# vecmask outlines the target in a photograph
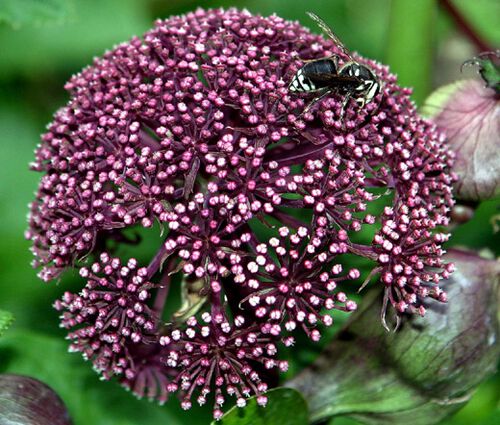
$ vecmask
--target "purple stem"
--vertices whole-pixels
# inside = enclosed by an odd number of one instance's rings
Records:
[[[440,0],[439,2],[440,4],[453,20],[462,33],[468,37],[470,41],[474,44],[479,52],[490,51],[494,50],[489,44],[480,37],[476,30],[472,26],[466,19],[457,7],[449,0]]]
[[[159,150],[161,147],[161,145],[157,139],[156,139],[151,135],[147,133],[144,129],[140,129],[139,133],[141,141],[144,145],[146,145],[150,147],[155,151]]]
[[[147,279],[151,279],[154,275],[160,268],[163,262],[167,257],[167,249],[164,242],[163,242],[160,248],[155,255],[149,264],[147,268],[148,272],[147,277]],[[168,270],[169,266],[167,269]]]
[[[303,226],[307,226],[307,224],[300,220],[290,215],[276,209],[272,212],[272,216],[273,216],[278,220],[283,223],[294,228],[300,227]]]
[[[371,246],[368,246],[354,243],[350,243],[349,246],[349,250],[353,253],[366,258],[373,260],[377,260],[378,256],[374,251]]]
[[[213,291],[212,290],[210,295],[211,307],[211,312],[212,316],[214,316],[220,314],[224,314],[224,310],[221,303],[220,293],[217,293]]]
[[[163,310],[167,299],[170,287],[171,279],[169,272],[169,267],[167,267],[162,276],[160,282],[160,286],[156,294],[153,307],[153,311],[154,315],[157,319],[157,327],[161,323],[163,314]]]
[[[303,164],[308,159],[316,159],[321,157],[326,149],[332,145],[330,144],[315,145],[311,143],[304,142],[298,145],[296,143],[290,142],[273,149],[266,155],[265,160],[266,164],[272,161],[277,161],[280,166],[288,166],[298,164]]]

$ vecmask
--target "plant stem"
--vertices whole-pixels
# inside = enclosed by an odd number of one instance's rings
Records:
[[[160,286],[158,290],[154,301],[153,310],[154,314],[157,318],[158,326],[162,321],[163,310],[168,296],[170,287],[171,279],[169,272],[170,267],[167,267],[164,271],[160,281]]]
[[[151,279],[154,275],[160,268],[165,260],[167,256],[167,249],[165,245],[165,241],[164,241],[155,255],[150,262],[147,268],[148,274],[147,279]],[[167,267],[167,271],[168,273],[168,269]]]
[[[453,20],[455,24],[460,30],[475,46],[478,52],[491,51],[495,50],[489,44],[480,37],[476,30],[472,26],[466,19],[458,8],[449,0],[438,0],[441,6],[448,14]]]

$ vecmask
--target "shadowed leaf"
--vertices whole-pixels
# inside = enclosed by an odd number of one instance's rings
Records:
[[[442,304],[432,301],[426,304],[427,310],[425,317],[405,317],[398,331],[389,333],[383,330],[378,319],[380,308],[380,298],[377,292],[366,298],[357,313],[313,365],[291,380],[288,385],[301,391],[310,406],[311,420],[317,421],[339,416],[347,416],[358,419],[367,424],[382,425],[409,423],[413,425],[431,425],[439,422],[456,411],[468,401],[476,387],[488,376],[495,372],[500,353],[500,345],[496,342],[500,336],[499,320],[497,316],[500,263],[482,258],[473,253],[452,249],[448,259],[455,263],[457,270],[443,286],[448,293],[448,304]]]
[[[220,421],[213,421],[211,425],[265,425],[276,424],[299,425],[307,425],[309,422],[307,405],[303,397],[295,390],[287,388],[278,388],[267,392],[268,402],[265,407],[258,406],[257,401],[255,396],[247,400],[247,405],[243,408],[233,407],[225,414]]]

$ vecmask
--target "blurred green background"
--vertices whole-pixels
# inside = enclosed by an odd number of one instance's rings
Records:
[[[29,244],[23,238],[28,207],[40,175],[28,171],[28,163],[33,159],[33,150],[55,110],[68,100],[62,84],[72,75],[115,44],[147,30],[156,18],[163,18],[200,7],[234,6],[265,15],[275,13],[287,19],[296,19],[317,31],[305,14],[306,10],[314,11],[330,24],[349,48],[388,64],[399,76],[401,84],[415,87],[414,99],[420,105],[433,88],[460,77],[459,69],[462,62],[477,53],[476,47],[463,34],[436,0],[235,0],[229,1],[171,0],[0,0],[0,215],[0,309],[11,311],[16,317],[15,323],[0,342],[0,370],[28,374],[43,380],[57,390],[68,405],[77,425],[89,424],[106,425],[209,423],[211,413],[195,408],[188,414],[181,412],[175,400],[162,407],[134,399],[113,382],[102,383],[78,355],[69,354],[52,303],[67,288],[75,285],[74,276],[68,275],[60,283],[42,284],[30,266]],[[497,424],[499,415],[500,375],[496,374],[482,385],[470,403],[445,424]],[[451,1],[488,45],[499,47],[500,43],[499,17],[500,4],[498,0],[455,0]],[[480,248],[488,247],[499,255],[499,241],[492,233],[488,218],[495,212],[495,201],[481,204],[474,220],[458,228],[451,243]],[[344,425],[358,423],[347,419],[336,419],[334,425]],[[306,354],[298,352],[297,365]]]

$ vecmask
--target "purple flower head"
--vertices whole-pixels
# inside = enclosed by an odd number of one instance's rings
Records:
[[[129,352],[131,368],[120,379],[121,385],[139,398],[147,397],[150,400],[155,400],[160,404],[164,404],[168,399],[169,393],[173,391],[175,387],[174,380],[178,374],[178,370],[172,368],[165,364],[164,355],[161,344],[149,342],[142,344],[135,344],[129,348]]]
[[[332,316],[320,312],[323,308],[327,310],[336,309],[351,311],[356,309],[356,303],[348,300],[345,293],[336,291],[337,285],[347,279],[356,279],[361,275],[357,269],[350,270],[347,275],[342,275],[342,264],[331,264],[332,258],[343,252],[347,252],[347,245],[343,242],[338,242],[343,237],[327,238],[320,232],[311,238],[306,227],[299,227],[296,233],[290,234],[289,228],[282,227],[278,229],[279,237],[271,237],[267,243],[261,243],[255,246],[255,256],[250,256],[244,267],[237,266],[233,268],[236,283],[246,285],[251,292],[244,300],[255,313],[256,317],[266,319],[263,330],[270,328],[278,335],[282,333],[281,324],[288,333],[299,327],[314,341],[320,340],[320,333],[316,325],[320,323],[329,326],[333,323]],[[290,345],[294,340],[288,337],[284,340]],[[244,239],[252,236],[243,234]]]
[[[90,269],[85,267],[80,269],[80,276],[87,280],[87,284],[78,295],[66,292],[61,300],[55,302],[55,308],[63,312],[61,326],[72,331],[68,335],[68,339],[73,340],[70,350],[82,352],[83,356],[92,361],[96,370],[107,379],[114,375],[129,375],[133,372],[129,352],[129,346],[146,342],[148,338],[154,338],[156,320],[146,302],[150,296],[150,289],[155,286],[146,280],[147,268],[137,268],[137,262],[131,258],[126,265],[122,265],[120,259],[111,257],[105,253],[101,253],[99,262],[93,263]]]
[[[31,206],[29,237],[33,244],[34,262],[44,280],[51,280],[70,267],[79,267],[86,284],[79,295],[67,293],[55,306],[62,311],[62,325],[70,330],[72,348],[83,353],[106,378],[118,374],[123,384],[139,395],[166,401],[168,391],[180,391],[184,408],[189,408],[194,396],[201,405],[211,396],[215,397],[214,417],[219,418],[226,395],[234,396],[239,406],[253,393],[264,404],[269,368],[286,369],[286,363],[277,356],[280,344],[292,345],[296,328],[318,341],[322,326],[333,323],[329,310],[353,311],[357,305],[346,295],[363,280],[378,274],[385,289],[386,302],[399,312],[424,312],[425,297],[447,300],[437,283],[452,270],[443,263],[441,244],[448,238],[438,230],[447,224],[451,205],[452,157],[435,126],[418,115],[407,90],[400,88],[385,66],[358,56],[354,58],[374,71],[383,90],[363,107],[334,91],[304,111],[314,94],[289,92],[288,84],[307,59],[317,59],[337,55],[340,65],[348,60],[337,44],[277,16],[263,17],[234,9],[199,11],[157,22],[154,29],[114,48],[70,80],[66,87],[70,94],[69,103],[57,112],[36,153],[33,169],[44,173],[36,199]],[[146,266],[139,268],[135,260],[112,258],[108,252],[127,241],[129,228],[154,227],[156,222],[161,229],[157,252]],[[184,299],[171,318],[166,316],[164,306],[175,302],[167,291],[178,284]],[[349,258],[361,257],[372,264],[372,273],[349,266]],[[374,236],[371,242],[359,237],[365,229]],[[377,205],[385,201],[386,208],[381,214]],[[101,258],[89,267],[87,258]]]
[[[266,405],[267,399],[263,394],[267,389],[267,384],[262,381],[254,365],[259,363],[267,370],[277,368],[284,372],[288,367],[287,362],[275,359],[277,348],[273,337],[262,334],[257,326],[245,326],[245,319],[241,316],[236,316],[232,324],[223,313],[205,313],[201,317],[201,323],[193,316],[186,321],[187,327],[184,331],[175,328],[168,336],[160,337],[160,344],[167,347],[166,362],[169,367],[181,369],[172,388],[174,392],[179,386],[183,395],[182,408],[190,409],[193,393],[198,393],[197,402],[201,405],[205,404],[207,396],[213,391],[215,401],[213,414],[215,419],[220,419],[223,413],[220,409],[225,401],[225,394],[236,398],[236,403],[240,408],[246,405],[245,397],[256,394],[259,405]]]

